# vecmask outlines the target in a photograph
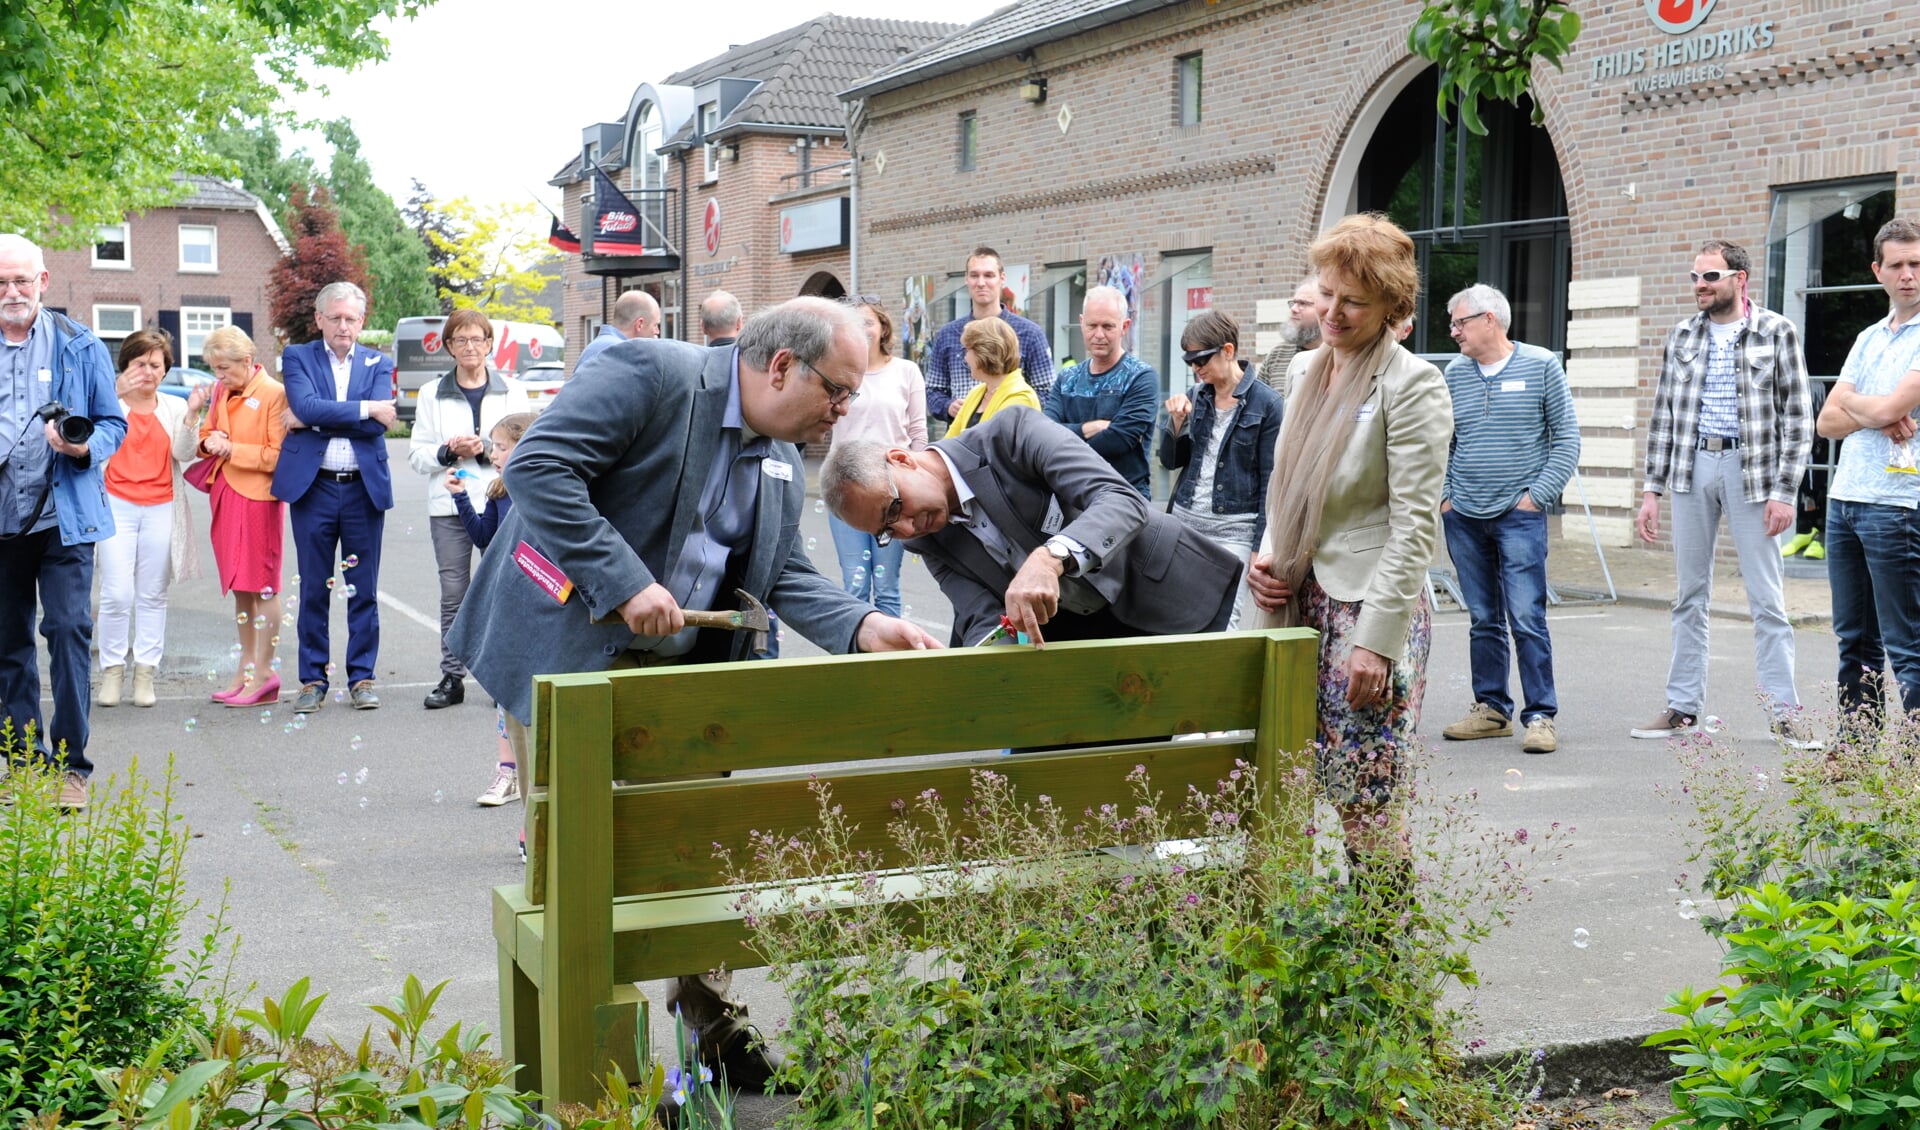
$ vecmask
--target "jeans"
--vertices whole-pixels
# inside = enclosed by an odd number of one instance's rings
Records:
[[[172,554],[173,508],[186,503],[182,499],[149,506],[139,505],[108,494],[117,532],[97,546],[96,569],[101,584],[96,633],[101,667],[125,665],[129,657],[130,630],[132,663],[157,668],[162,658],[167,615]]]
[[[1839,642],[1838,690],[1841,709],[1847,715],[1863,710],[1867,723],[1878,726],[1884,705],[1881,677],[1890,660],[1904,712],[1920,711],[1920,510],[1830,498],[1828,505],[1826,537],[1834,630]]]
[[[1709,601],[1712,587],[1714,550],[1721,514],[1725,514],[1733,536],[1754,627],[1757,679],[1775,718],[1793,712],[1799,705],[1794,679],[1794,636],[1784,608],[1783,569],[1778,544],[1765,531],[1765,502],[1745,501],[1741,452],[1737,449],[1723,452],[1696,451],[1692,489],[1670,495],[1677,592],[1672,615],[1672,649],[1667,694],[1669,708],[1697,716],[1703,713],[1707,677]]]
[[[36,533],[0,541],[0,701],[12,726],[17,753],[24,752],[25,729],[32,724],[40,759],[87,777],[94,767],[85,754],[89,738],[90,676],[93,623],[90,612],[95,550],[93,544],[63,545],[57,525]],[[51,726],[43,724],[40,706],[41,685],[32,631],[37,591],[41,632],[48,645],[53,702]]]
[[[830,514],[830,527],[843,582],[847,592],[858,598],[869,601],[884,613],[897,617],[902,615],[899,575],[905,552],[903,543],[896,538],[886,547],[879,546],[871,534],[856,529]]]
[[[1446,542],[1470,616],[1470,666],[1475,700],[1499,711],[1505,718],[1515,717],[1509,686],[1509,630],[1517,658],[1524,703],[1519,716],[1523,722],[1558,715],[1551,646],[1546,620],[1547,514],[1515,508],[1492,519],[1472,518],[1451,509],[1442,513]]]
[[[447,637],[471,583],[474,546],[459,515],[429,516],[430,534],[437,567],[440,595],[441,675],[463,680],[467,673],[461,662],[447,647]]]

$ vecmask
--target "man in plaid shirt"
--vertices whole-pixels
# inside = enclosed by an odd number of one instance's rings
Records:
[[[1732,533],[1754,623],[1757,677],[1769,703],[1774,737],[1794,749],[1822,748],[1801,713],[1795,685],[1793,629],[1785,613],[1781,559],[1775,537],[1794,523],[1793,505],[1812,442],[1811,402],[1799,332],[1787,318],[1754,304],[1747,295],[1750,260],[1744,247],[1716,239],[1703,244],[1690,272],[1699,313],[1675,327],[1665,344],[1648,434],[1643,502],[1637,518],[1638,533],[1649,544],[1658,537],[1660,496],[1670,491],[1677,590],[1672,616],[1672,651],[1664,711],[1652,721],[1629,731],[1634,738],[1665,738],[1697,730],[1703,710],[1708,666],[1708,612],[1715,545],[1723,512]]]

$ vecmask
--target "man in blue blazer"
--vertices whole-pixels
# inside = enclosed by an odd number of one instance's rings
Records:
[[[297,714],[320,710],[329,686],[329,601],[335,584],[347,586],[348,619],[347,682],[354,709],[375,709],[380,704],[374,686],[379,637],[377,602],[379,567],[385,512],[393,506],[385,433],[395,420],[392,361],[378,351],[356,344],[368,308],[364,291],[348,281],[325,286],[316,298],[316,320],[322,339],[287,348],[281,361],[288,402],[288,428],[273,481],[273,494],[288,504],[299,572],[298,673],[302,686],[293,706]],[[344,564],[340,579],[333,578],[336,561]]]

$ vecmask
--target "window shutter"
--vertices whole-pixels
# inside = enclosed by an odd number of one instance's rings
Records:
[[[157,312],[157,320],[159,329],[169,336],[176,361],[176,365],[185,366],[187,362],[186,358],[179,353],[182,343],[179,310],[162,309]]]

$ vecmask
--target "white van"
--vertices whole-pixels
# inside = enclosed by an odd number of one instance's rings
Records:
[[[548,324],[495,320],[491,320],[494,333],[493,365],[511,386],[523,392],[530,407],[537,412],[556,395],[565,378],[563,335]],[[420,390],[426,382],[449,372],[454,365],[442,342],[441,330],[445,316],[399,318],[395,331],[394,349],[398,391],[397,412],[402,419],[412,421]]]

